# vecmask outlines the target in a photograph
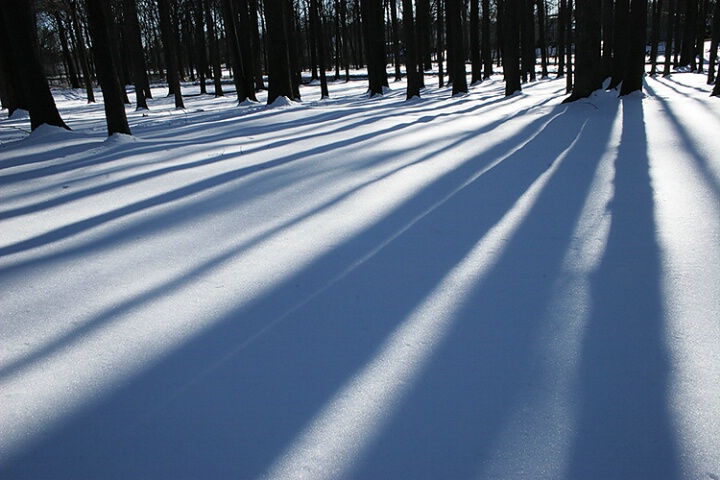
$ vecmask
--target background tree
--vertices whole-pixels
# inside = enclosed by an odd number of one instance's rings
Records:
[[[157,2],[161,35],[166,65],[167,79],[169,87],[169,92],[174,95],[175,107],[179,109],[184,109],[184,104],[181,91],[180,80],[180,70],[178,64],[177,49],[175,43],[175,35],[173,29],[170,9],[172,0],[158,0]]]
[[[87,14],[93,45],[93,56],[97,70],[98,79],[103,93],[104,105],[109,136],[117,133],[131,135],[125,111],[125,104],[123,99],[122,88],[116,66],[114,62],[111,48],[112,42],[107,25],[111,21],[108,3],[103,0],[86,0]]]
[[[508,96],[521,91],[520,54],[520,27],[519,23],[520,9],[520,0],[498,0],[502,2],[502,15],[503,23],[502,27],[503,37],[503,65],[505,77],[505,95]]]
[[[462,0],[446,0],[445,4],[446,8],[447,35],[448,55],[448,73],[453,86],[451,94],[455,95],[468,92],[465,63],[466,58],[465,49],[464,27],[462,16],[462,8],[463,4]]]
[[[361,0],[363,28],[367,59],[369,90],[369,95],[383,94],[383,88],[388,86],[386,67],[385,38],[385,30],[382,0]]]
[[[405,36],[406,57],[407,81],[407,98],[408,100],[414,97],[420,97],[420,77],[422,73],[418,71],[418,60],[416,44],[416,34],[414,26],[413,9],[413,4],[412,0],[403,0],[403,21]]]
[[[28,0],[0,1],[0,39],[3,45],[2,63],[1,64],[5,97],[2,104],[8,103],[8,108],[27,108],[31,122],[31,131],[43,124],[62,127],[69,129],[60,116],[38,57],[36,40],[34,35],[35,29],[31,7]]]
[[[630,34],[627,57],[627,63],[620,93],[621,96],[629,94],[633,92],[642,90],[643,78],[645,71],[646,38],[647,22],[647,0],[632,0],[630,16],[630,23],[633,27]]]
[[[482,39],[481,50],[481,57],[483,65],[483,79],[488,79],[492,76],[493,72],[492,54],[490,40],[490,27],[491,23],[490,16],[490,0],[482,0],[482,24],[481,35]]]
[[[287,20],[286,4],[285,0],[265,0],[265,16],[267,24],[268,50],[268,96],[267,103],[271,104],[280,96],[294,99],[292,82],[286,24]]]
[[[146,84],[148,83],[139,22],[135,0],[123,0],[123,23],[126,34],[125,36],[128,44],[128,54],[131,60],[130,63],[136,96],[136,101],[137,109],[148,109],[146,98]]]
[[[575,76],[572,94],[564,101],[569,102],[588,97],[595,91],[602,87],[601,57],[601,0],[586,0],[577,2],[576,9],[576,23]]]
[[[707,82],[709,85],[713,83],[715,79],[715,70],[717,59],[718,48],[720,43],[720,0],[716,0],[712,16],[712,31],[710,51],[708,70],[708,78]]]

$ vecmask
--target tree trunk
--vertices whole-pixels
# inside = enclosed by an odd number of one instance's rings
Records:
[[[651,54],[650,52],[651,66],[650,75],[654,76],[657,72],[657,61],[660,30],[660,21],[663,5],[663,0],[655,0],[653,4],[652,29],[651,34]]]
[[[86,43],[83,37],[80,23],[78,18],[77,7],[75,0],[70,0],[70,12],[76,38],[77,50],[86,89],[87,101],[89,103],[95,103],[95,100],[92,81],[92,76],[90,70],[88,58],[85,47]]]
[[[629,26],[629,15],[630,9],[629,0],[617,0],[615,5],[614,16],[615,20],[614,25],[613,52],[613,60],[611,81],[609,85],[609,89],[616,89],[622,81],[625,75],[625,70],[627,63],[630,24]]]
[[[68,36],[64,25],[64,21],[58,9],[54,7],[52,14],[58,29],[58,34],[60,41],[64,59],[67,67],[67,74],[69,83],[72,89],[80,88],[80,84],[74,62],[68,46]]]
[[[136,110],[144,109],[147,111],[148,107],[145,95],[146,69],[142,45],[141,35],[136,6],[136,0],[123,0],[123,14],[124,26],[129,49],[128,54],[131,59],[131,69],[136,96]]]
[[[407,100],[416,97],[420,97],[420,82],[418,76],[421,75],[418,71],[418,63],[416,41],[416,35],[413,14],[413,4],[412,0],[403,0],[403,20],[405,37],[407,81]]]
[[[679,67],[688,67],[693,71],[697,70],[696,48],[695,49],[698,11],[698,5],[697,0],[685,0],[686,6],[684,24],[684,31],[680,55]]]
[[[633,27],[630,33],[630,40],[627,58],[627,65],[625,69],[625,75],[622,84],[620,94],[622,96],[627,95],[636,91],[642,91],[643,79],[645,72],[646,39],[647,21],[647,0],[632,0],[630,16],[630,22]]]
[[[402,78],[400,54],[399,27],[397,13],[397,0],[390,0],[389,5],[391,16],[391,22],[393,57],[394,61],[395,81],[400,81]]]
[[[175,101],[175,107],[179,109],[184,108],[184,103],[182,98],[180,82],[180,74],[178,65],[177,52],[175,45],[175,37],[172,26],[170,7],[170,0],[158,0],[158,11],[160,18],[160,27],[167,68],[167,73],[169,89],[173,93]]]
[[[575,67],[575,80],[572,94],[564,102],[569,102],[588,97],[595,91],[602,87],[601,62],[601,0],[586,0],[577,2],[576,11],[576,36]]]
[[[712,84],[715,78],[716,70],[717,53],[720,40],[720,1],[716,0],[713,12],[712,32],[710,52],[708,72],[708,78],[707,82],[709,86]]]
[[[668,76],[671,72],[671,63],[674,41],[674,26],[675,22],[674,19],[676,12],[676,6],[677,0],[670,0],[670,3],[668,11],[668,17],[666,30],[665,49],[665,56],[663,76]]]
[[[363,26],[366,50],[367,52],[367,61],[369,88],[369,93],[371,96],[379,94],[383,95],[383,87],[387,86],[387,74],[385,68],[386,63],[385,56],[384,21],[383,15],[382,0],[362,0],[361,4],[363,19]]]
[[[504,33],[503,63],[506,84],[505,95],[508,96],[521,91],[520,56],[520,44],[519,40],[520,34],[520,7],[521,0],[503,0],[503,35]]]
[[[482,30],[481,37],[482,35],[481,55],[483,66],[483,79],[489,79],[493,73],[492,54],[490,42],[490,0],[482,0]]]
[[[480,33],[480,0],[470,0],[470,4],[471,8],[470,13],[470,42],[471,78],[471,84],[481,83],[482,79],[482,67]]]
[[[449,75],[451,79],[453,88],[452,93],[454,95],[468,92],[465,64],[466,57],[465,52],[464,28],[462,18],[462,0],[446,0],[446,12],[448,39],[448,59]]]
[[[325,51],[325,45],[323,31],[323,25],[322,18],[320,13],[319,0],[310,0],[310,14],[311,26],[315,31],[315,35],[318,64],[320,74],[321,92],[321,98],[324,99],[329,97],[329,93],[326,76]]]
[[[204,9],[206,17],[206,21],[208,32],[209,49],[213,72],[213,80],[216,97],[224,96],[222,85],[222,74],[219,50],[217,42],[217,38],[215,32],[215,22],[212,15],[210,0],[204,0]]]
[[[557,78],[562,78],[565,74],[565,52],[567,44],[567,36],[566,23],[565,19],[567,15],[567,5],[566,0],[560,0],[557,23],[558,37],[557,57],[558,65],[558,69]]]
[[[101,88],[103,93],[104,105],[109,136],[117,133],[131,135],[126,115],[119,75],[117,71],[117,67],[113,61],[112,50],[112,40],[109,36],[108,24],[110,20],[108,9],[109,5],[103,0],[87,0],[86,4],[91,36],[93,41],[93,55]]]
[[[293,100],[293,91],[291,75],[288,43],[286,25],[286,12],[284,6],[285,0],[273,0],[265,2],[265,14],[267,25],[268,47],[268,105],[273,103],[278,97],[286,97]]]
[[[612,76],[613,54],[614,27],[614,0],[603,0],[602,9],[602,68],[601,66],[603,80],[604,80]]]
[[[26,0],[0,1],[0,15],[4,28],[3,49],[7,49],[3,56],[7,55],[13,68],[8,75],[15,76],[14,85],[22,94],[19,98],[25,101],[30,115],[31,125],[31,131],[43,124],[57,126],[69,129],[62,119],[58,111],[37,53],[37,44],[35,36],[35,27],[30,3]]]
[[[445,46],[443,39],[443,34],[445,30],[443,23],[444,16],[443,7],[444,0],[437,0],[437,45],[438,79],[439,88],[444,87],[444,57],[443,53]]]
[[[547,50],[546,27],[546,5],[545,0],[537,0],[538,19],[539,37],[539,45],[541,57],[541,72],[542,78],[546,78],[549,76],[548,69]]]

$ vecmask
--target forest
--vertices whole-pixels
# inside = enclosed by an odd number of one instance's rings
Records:
[[[717,0],[0,0],[0,449],[0,479],[495,480],[717,480],[720,476],[720,112]]]
[[[64,125],[49,92],[50,85],[66,85],[76,89],[85,88],[88,102],[94,102],[93,85],[99,83],[104,95],[109,133],[131,133],[124,114],[128,87],[133,86],[138,109],[147,108],[151,82],[166,82],[177,108],[183,108],[182,82],[198,82],[201,94],[235,94],[239,103],[256,100],[256,92],[267,89],[269,104],[280,96],[300,101],[299,85],[318,80],[323,96],[328,96],[327,78],[349,80],[352,72],[366,68],[369,94],[381,94],[394,73],[395,80],[407,75],[407,99],[421,95],[427,74],[435,71],[441,88],[447,81],[454,95],[467,92],[468,86],[486,80],[499,71],[504,75],[506,96],[522,90],[525,83],[550,76],[550,64],[554,75],[566,78],[568,101],[584,98],[600,88],[618,89],[621,96],[641,89],[643,74],[667,76],[673,71],[707,72],[707,84],[714,84],[713,96],[720,95],[720,79],[716,78],[718,45],[720,38],[720,2],[707,0],[347,0],[19,0],[0,4],[0,99],[10,114],[19,108],[30,111],[33,129],[41,124]],[[709,58],[704,58],[706,40],[710,40]]]

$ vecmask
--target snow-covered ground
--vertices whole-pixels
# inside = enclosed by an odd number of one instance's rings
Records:
[[[522,94],[505,99],[501,76],[473,87],[469,95],[454,98],[431,78],[422,99],[405,102],[403,82],[382,98],[366,98],[364,82],[330,84],[331,99],[319,100],[319,86],[304,87],[302,103],[267,109],[262,103],[237,106],[234,97],[187,96],[185,111],[177,111],[159,87],[147,113],[127,109],[134,137],[106,137],[101,103],[90,105],[75,91],[55,91],[60,112],[73,132],[44,126],[28,136],[29,121],[21,115],[0,121],[0,473],[3,479],[677,479],[720,478],[720,99],[710,98],[704,75],[675,74],[667,78],[648,78],[645,93],[619,99],[611,92],[565,106],[564,79],[527,84]]]

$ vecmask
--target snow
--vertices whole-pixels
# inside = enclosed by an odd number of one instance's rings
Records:
[[[186,110],[179,111],[159,87],[145,112],[126,108],[134,136],[106,136],[102,102],[89,106],[77,91],[54,91],[60,112],[73,131],[44,126],[30,134],[27,114],[0,119],[0,477],[18,479],[54,478],[433,479],[717,478],[720,474],[720,179],[720,104],[701,75],[679,73],[647,79],[645,91],[619,100],[612,91],[564,105],[564,79],[526,83],[522,93],[505,98],[501,75],[472,87],[468,95],[454,96],[430,77],[421,98],[406,102],[402,81],[382,96],[368,97],[364,81],[329,82],[331,98],[321,100],[318,86],[304,86],[300,103],[281,98],[269,109],[264,98],[238,105],[235,96],[197,95],[197,86],[184,86]]]

